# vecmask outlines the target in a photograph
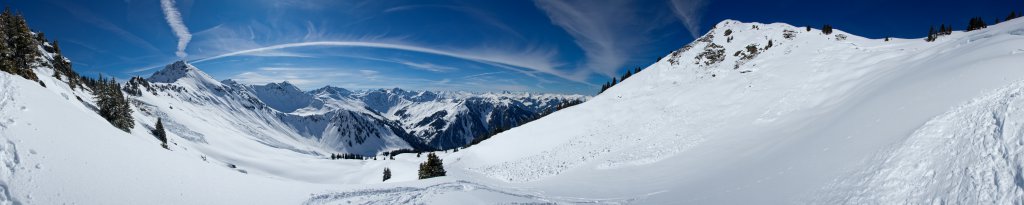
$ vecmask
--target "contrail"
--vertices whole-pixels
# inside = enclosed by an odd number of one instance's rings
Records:
[[[185,25],[181,18],[181,14],[180,13],[175,6],[175,0],[161,0],[161,6],[163,11],[165,15],[165,18],[169,25],[172,29],[175,34],[179,39],[178,42],[176,55],[180,58],[184,59],[188,55],[185,52],[185,50],[192,37],[188,29]]]

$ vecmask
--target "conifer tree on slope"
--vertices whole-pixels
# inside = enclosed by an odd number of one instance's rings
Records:
[[[6,21],[7,16],[7,12],[0,14],[0,71],[6,72],[10,73],[15,74],[13,58],[13,49],[8,45],[9,37]]]
[[[153,133],[156,137],[158,139],[162,142],[162,147],[166,149],[168,149],[167,138],[165,130],[162,124],[162,119],[158,118],[158,120],[153,131]]]
[[[385,168],[383,174],[383,181],[386,181],[391,178],[391,172],[389,168]]]
[[[34,81],[38,81],[38,78],[31,68],[38,60],[39,53],[37,49],[38,42],[33,37],[32,33],[22,15],[13,15],[8,7],[0,16],[0,30],[3,30],[3,40],[2,44],[6,44],[0,50],[1,59],[0,57],[0,71],[4,71],[10,73],[15,74]]]
[[[443,167],[443,162],[437,155],[433,153],[429,153],[427,156],[427,161],[420,164],[419,171],[418,170],[419,179],[424,179],[436,177],[441,176],[445,176],[446,172]]]
[[[97,86],[95,95],[99,98],[97,103],[100,109],[100,115],[106,119],[114,126],[126,132],[130,132],[131,129],[134,128],[134,121],[131,115],[132,111],[128,100],[123,94],[118,83],[113,79],[107,81],[101,77],[99,86]]]

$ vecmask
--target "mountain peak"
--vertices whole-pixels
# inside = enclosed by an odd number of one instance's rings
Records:
[[[194,66],[184,61],[177,61],[166,66],[161,70],[150,76],[147,80],[151,82],[166,83],[174,83],[186,78],[201,82],[217,82],[211,77]]]
[[[352,92],[346,89],[338,87],[328,85],[323,87],[309,92],[310,93],[318,96],[322,96],[334,98],[341,98],[341,97],[350,95]]]
[[[267,105],[279,111],[288,113],[310,105],[313,99],[311,94],[301,91],[298,87],[286,81],[278,83],[269,83],[265,85],[253,85],[252,87],[255,95],[263,101]]]
[[[282,81],[284,82],[276,83],[269,83],[263,86],[263,87],[289,91],[290,92],[302,92],[301,89],[287,81]]]

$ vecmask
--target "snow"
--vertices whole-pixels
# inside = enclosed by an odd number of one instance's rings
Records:
[[[129,134],[119,131],[75,99],[65,99],[42,88],[36,83],[3,73],[0,78],[4,88],[0,94],[11,101],[3,101],[0,111],[5,118],[14,119],[18,123],[4,123],[2,130],[3,151],[0,155],[4,160],[3,181],[12,188],[6,191],[14,202],[25,204],[109,204],[113,202],[129,204],[158,202],[167,203],[195,203],[205,201],[220,201],[236,203],[292,203],[303,200],[310,191],[321,185],[298,183],[294,181],[244,175],[213,163],[203,161],[194,156],[166,150],[159,147],[155,139],[138,126]],[[252,195],[276,195],[272,198],[252,198]],[[61,116],[60,120],[55,120],[54,116]]]
[[[845,178],[834,185],[836,191],[823,201],[857,204],[892,204],[896,203],[927,204],[945,203],[956,204],[1024,204],[1024,174],[1022,170],[1024,159],[1024,134],[1020,117],[1024,116],[1019,107],[1024,105],[1021,96],[1024,92],[1024,82],[1015,84],[952,110],[929,121],[903,142],[889,151],[883,152],[861,172]]]
[[[830,36],[781,23],[765,24],[724,20],[706,35],[588,101],[502,133],[467,149],[439,152],[449,176],[417,181],[416,166],[425,159],[412,154],[397,155],[395,160],[330,160],[323,157],[352,135],[328,134],[363,126],[385,133],[383,138],[369,138],[365,147],[343,148],[366,152],[410,146],[387,126],[422,131],[419,121],[450,120],[449,116],[468,113],[459,107],[479,100],[499,107],[521,103],[531,110],[557,95],[407,91],[396,89],[350,92],[346,90],[306,92],[325,103],[283,112],[262,102],[252,87],[230,81],[216,82],[188,63],[175,63],[152,77],[154,88],[135,98],[136,128],[130,133],[121,132],[96,115],[87,91],[69,89],[40,68],[38,74],[48,87],[4,73],[0,78],[0,190],[0,202],[11,204],[131,204],[159,202],[178,204],[397,204],[570,203],[627,204],[909,204],[1022,204],[1021,116],[1024,72],[1020,67],[1024,20],[1017,19],[973,32],[955,32],[930,43],[919,39],[868,39],[837,30]],[[166,121],[172,146],[166,151],[147,131],[159,116]],[[393,171],[393,179],[381,183],[381,172],[386,166]],[[306,103],[283,102],[289,109]],[[444,117],[430,117],[441,111]]]
[[[256,96],[270,107],[282,112],[289,113],[301,108],[310,106],[314,97],[302,91],[297,87],[288,82],[283,82],[281,83],[271,83],[261,86],[253,86]]]
[[[657,193],[637,203],[699,203],[703,204],[788,203],[813,199],[819,190],[864,165],[883,148],[901,142],[929,119],[983,93],[1022,79],[1024,72],[1017,67],[1024,57],[1009,52],[1024,47],[1024,38],[1008,31],[1021,27],[1023,22],[1016,20],[971,33],[957,32],[930,44],[919,39],[897,39],[887,42],[877,39],[864,39],[838,30],[830,36],[783,24],[761,24],[724,21],[709,33],[715,37],[708,42],[696,42],[686,51],[670,56],[587,102],[501,134],[461,153],[461,159],[456,165],[495,179],[543,190],[548,194],[584,197],[634,196]],[[721,45],[726,52],[724,60],[710,65],[692,63],[709,42]],[[738,67],[739,57],[731,54],[753,43],[763,49],[769,39],[774,45]],[[577,186],[602,187],[598,190],[578,191]],[[782,37],[786,29],[797,35],[791,40]],[[721,34],[728,29],[733,30],[731,42]],[[833,37],[838,34],[848,35],[846,40],[838,41]]]
[[[150,78],[146,79],[151,82],[160,83],[175,83],[179,81],[186,81],[181,83],[187,85],[220,85],[220,83],[216,81],[211,77],[197,68],[183,61],[177,61],[168,65],[163,69],[155,73]]]

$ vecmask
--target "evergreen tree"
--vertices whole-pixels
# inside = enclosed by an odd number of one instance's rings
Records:
[[[822,32],[827,35],[830,35],[833,31],[833,29],[831,25],[827,24],[825,24],[822,29]]]
[[[161,146],[166,149],[168,149],[167,138],[166,133],[162,124],[162,119],[158,117],[158,120],[155,126],[155,129],[152,131],[156,138],[162,142]]]
[[[811,27],[809,26],[805,26],[806,30],[806,31],[810,32],[811,31]]]
[[[972,18],[969,22],[969,25],[967,29],[967,31],[971,31],[980,29],[988,27],[987,26],[987,25],[983,20],[983,19],[979,17],[974,17],[976,18]]]
[[[100,76],[99,85],[95,89],[94,93],[99,99],[97,103],[100,110],[100,115],[106,119],[114,126],[126,132],[130,132],[131,129],[134,128],[134,121],[131,115],[132,111],[129,103],[130,99],[126,98],[123,94],[118,83],[113,79],[107,81]]]
[[[51,63],[53,67],[54,71],[53,77],[60,79],[63,74],[67,83],[71,89],[74,89],[82,86],[81,77],[73,70],[70,62],[65,59],[59,46],[59,41],[54,41],[50,44],[52,44],[53,49],[52,49],[55,54]]]
[[[429,153],[427,156],[427,161],[420,164],[418,172],[419,179],[424,179],[442,176],[446,176],[446,172],[443,167],[443,162],[437,155],[433,153]]]
[[[22,70],[22,76],[31,75],[29,79],[38,80],[32,71],[31,68],[36,61],[36,59],[39,55],[37,48],[38,44],[31,34],[31,31],[26,22],[21,14],[17,14],[12,20],[12,24],[9,24],[10,28],[14,29],[12,33],[14,34],[12,41],[15,54],[15,66]]]
[[[10,38],[8,32],[7,18],[9,18],[9,9],[3,12],[0,16],[0,71],[16,74],[13,60],[14,52],[12,48],[8,44]]]
[[[384,170],[383,175],[383,181],[386,181],[391,178],[391,173],[390,169],[386,167]]]
[[[935,40],[937,37],[937,35],[934,26],[932,26],[929,31],[926,40],[927,42],[931,42]]]
[[[38,42],[36,40],[36,36],[33,35],[22,15],[18,15],[12,14],[9,8],[6,8],[0,16],[0,30],[3,30],[3,43],[5,46],[0,50],[2,57],[0,60],[0,70],[17,75],[30,80],[38,81],[38,78],[30,67],[37,62],[37,57],[40,55],[37,49]]]

